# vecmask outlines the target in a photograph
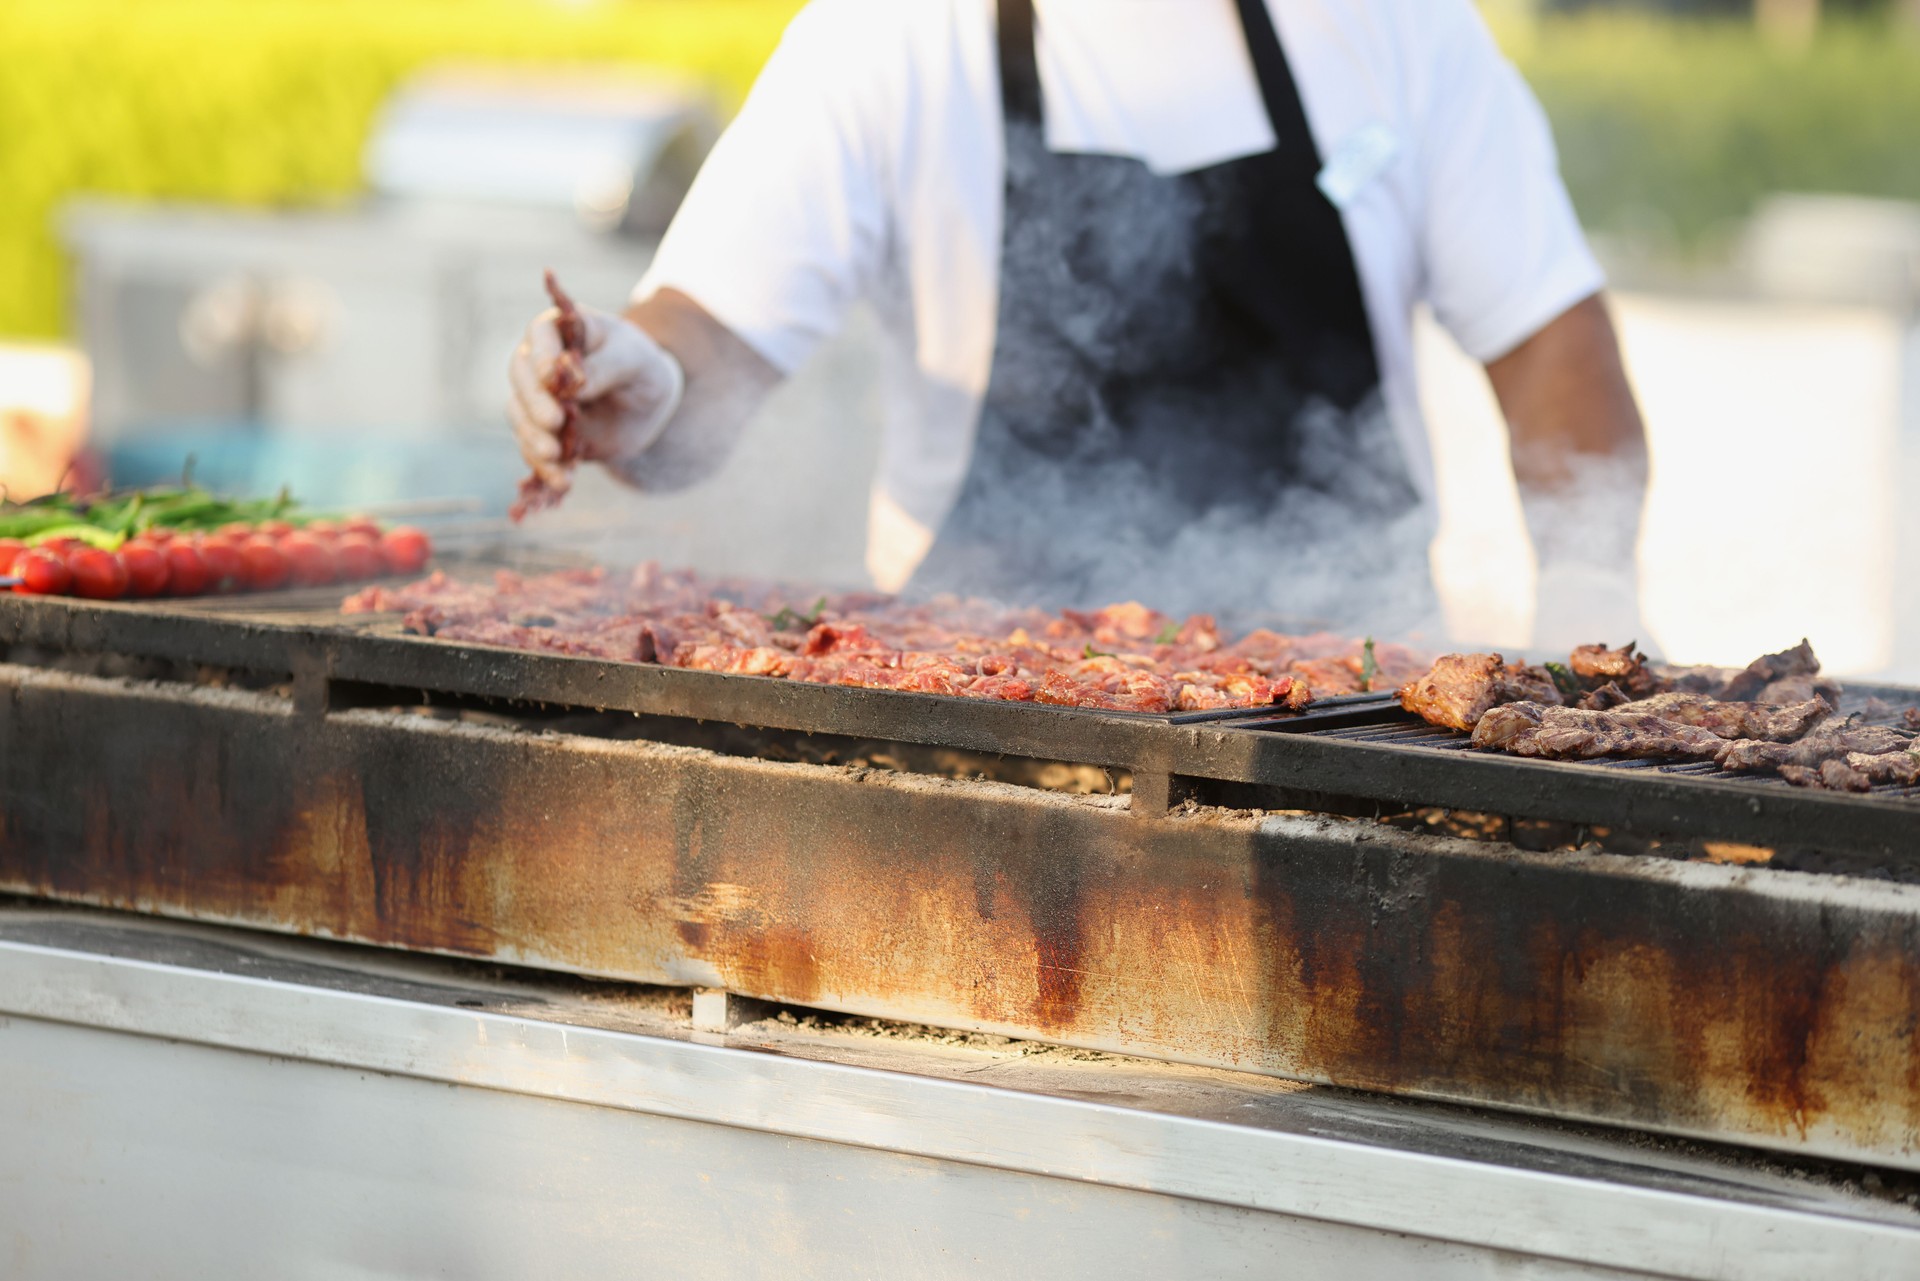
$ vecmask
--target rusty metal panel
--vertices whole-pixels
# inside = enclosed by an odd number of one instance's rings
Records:
[[[1525,854],[1509,847],[1399,832],[1371,822],[1202,810],[1141,820],[1119,798],[1068,796],[991,783],[725,757],[696,749],[524,732],[371,709],[312,715],[273,695],[122,682],[0,665],[0,890],[647,982],[719,986],[753,997],[1241,1069],[1390,1093],[1456,1100],[1920,1169],[1920,887],[1603,855]]]

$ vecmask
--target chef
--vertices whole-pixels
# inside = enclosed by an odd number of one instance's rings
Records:
[[[1603,280],[1570,207],[1543,112],[1466,0],[814,0],[797,17],[693,187],[624,316],[588,310],[581,452],[641,491],[684,488],[717,470],[760,400],[864,300],[881,319],[895,367],[878,477],[870,494],[868,567],[880,588],[1073,605],[1136,598],[1170,611],[1231,605],[1380,632],[1433,624],[1434,476],[1415,383],[1411,320],[1422,303],[1486,369],[1510,430],[1513,467],[1540,562],[1538,644],[1627,634],[1637,622],[1633,560],[1647,473],[1644,434],[1601,292]],[[534,319],[511,364],[513,426],[529,464],[558,480],[561,408],[547,388],[560,343],[552,311]]]

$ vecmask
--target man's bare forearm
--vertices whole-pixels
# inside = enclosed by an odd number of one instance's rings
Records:
[[[1643,420],[1627,380],[1614,328],[1603,298],[1597,294],[1570,308],[1510,353],[1486,366],[1510,431],[1512,464],[1541,567],[1563,563],[1631,570],[1648,483],[1648,452]]]
[[[608,470],[630,485],[653,492],[684,489],[717,473],[738,443],[747,422],[781,378],[778,371],[695,300],[675,290],[664,289],[627,309],[625,315],[676,358],[685,374],[685,389],[678,411],[658,438],[643,453],[608,462]]]

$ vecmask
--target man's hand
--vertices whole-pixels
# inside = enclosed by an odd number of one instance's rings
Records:
[[[618,465],[635,458],[658,438],[681,404],[686,378],[677,359],[630,320],[583,306],[579,308],[585,329],[584,384],[577,397],[577,425],[579,457]],[[556,310],[550,308],[534,318],[511,358],[509,418],[527,464],[555,487],[565,488],[566,479],[558,434],[565,419],[562,407],[550,390],[556,362],[562,353]]]
[[[1633,638],[1653,647],[1639,614],[1636,550],[1648,479],[1648,457],[1644,427],[1623,367],[1613,326],[1602,298],[1597,295],[1575,305],[1487,369],[1510,429],[1512,461],[1539,566],[1534,646],[1555,651],[1584,643],[1622,644]]]

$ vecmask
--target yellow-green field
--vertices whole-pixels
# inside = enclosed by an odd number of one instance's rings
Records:
[[[613,0],[568,4],[550,0],[0,0],[0,334],[56,335],[66,328],[64,271],[51,224],[60,201],[78,192],[287,206],[341,200],[356,190],[362,143],[379,102],[409,71],[440,59],[483,58],[560,63],[630,61],[677,68],[708,81],[723,101],[737,101],[801,0]],[[1860,24],[1834,26],[1799,54],[1769,49],[1744,25],[1677,24],[1638,16],[1502,25],[1503,36],[1554,116],[1568,181],[1592,226],[1664,227],[1679,246],[1705,242],[1766,191],[1786,188],[1863,191],[1920,198],[1920,42]]]

